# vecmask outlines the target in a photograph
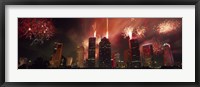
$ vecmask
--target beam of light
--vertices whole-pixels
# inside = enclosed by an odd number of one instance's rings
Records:
[[[108,17],[106,20],[106,28],[107,26],[106,30],[107,28],[106,34],[106,38],[108,38]]]
[[[96,37],[96,31],[94,31],[94,37]]]
[[[108,30],[106,33],[106,37],[108,40]]]
[[[96,21],[92,26],[92,27],[94,31],[94,37],[96,37]]]
[[[101,37],[97,37],[96,40],[96,44],[98,45],[100,43],[101,39]]]
[[[129,38],[132,39],[132,31],[129,31],[128,34]]]
[[[157,30],[159,33],[160,34],[165,34],[170,32],[173,31],[178,30],[176,29],[180,28],[180,22],[176,20],[166,20],[164,21],[157,26]]]

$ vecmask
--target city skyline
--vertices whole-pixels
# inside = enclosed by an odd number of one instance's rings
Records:
[[[55,64],[59,67],[58,65],[63,64],[64,59],[67,65],[69,61],[65,60],[71,60],[71,64],[74,64],[79,67],[86,68],[112,68],[118,66],[129,68],[134,68],[148,66],[148,69],[152,67],[157,68],[163,66],[170,66],[170,65],[182,67],[181,62],[182,64],[182,18],[18,18],[18,38],[19,42],[18,46],[19,54],[18,58],[27,58],[27,60],[34,61],[40,56],[43,60],[51,61],[55,60],[54,56],[59,54],[59,58],[60,58],[58,62],[53,62],[46,63],[50,65]],[[61,52],[54,55],[53,49],[58,49],[54,47],[56,43],[62,44],[61,48]],[[150,65],[146,64],[150,61]],[[148,51],[150,53],[147,55]]]

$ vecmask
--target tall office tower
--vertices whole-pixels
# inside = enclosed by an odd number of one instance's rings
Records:
[[[58,68],[60,66],[61,62],[62,55],[63,43],[61,43],[55,42],[54,49],[54,50],[51,61],[50,62],[50,67],[53,68]]]
[[[140,54],[139,47],[139,43],[137,39],[132,39],[130,40],[131,48],[131,52],[132,62],[131,60],[132,64],[131,62],[131,68],[140,68],[141,67]]]
[[[111,43],[109,42],[109,38],[108,40],[105,36],[104,38],[102,38],[100,43],[99,46],[99,67],[102,68],[112,68],[111,59]]]
[[[143,48],[142,47],[143,51],[143,59],[142,57],[143,62],[143,66],[146,67],[151,67],[151,65],[153,57],[153,48],[152,44],[146,44],[142,46]]]
[[[88,58],[87,62],[88,64],[88,68],[94,68],[95,66],[95,52],[96,48],[95,50],[96,44],[96,38],[94,37],[90,37],[89,40],[88,54]]]
[[[125,51],[124,49],[124,63],[127,64],[128,67],[131,62],[131,57],[132,59],[131,54],[131,50],[130,49],[126,49]]]
[[[77,49],[77,67],[82,68],[84,67],[84,47],[82,46],[78,46]]]
[[[113,53],[112,54],[112,59],[111,60],[112,64],[112,68],[116,68],[117,64],[118,61],[119,63],[120,59],[120,54],[117,52]]]
[[[164,50],[164,66],[173,66],[174,64],[173,53],[172,55],[170,44],[166,43],[163,44]]]

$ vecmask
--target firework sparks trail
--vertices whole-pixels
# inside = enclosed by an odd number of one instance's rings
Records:
[[[34,44],[36,43],[37,45],[38,41],[42,43],[45,41],[43,40],[48,40],[53,36],[55,28],[54,27],[51,19],[43,18],[20,18],[19,21],[19,37],[21,38],[28,39],[32,40],[32,43],[30,44]]]
[[[131,39],[132,39],[132,35],[134,28],[130,26],[129,27],[125,27],[123,33],[122,33],[124,37],[124,38],[129,37]]]
[[[132,39],[132,35],[134,28],[129,25],[131,25],[133,21],[136,21],[134,20],[136,19],[132,18],[131,17],[130,22],[127,23],[124,28],[122,33],[122,37],[123,35],[125,39],[126,38],[129,37],[129,39]],[[128,27],[127,28],[127,26],[128,26]]]
[[[136,33],[135,31],[137,37],[140,38],[144,37],[144,34],[146,31],[145,27],[140,27],[136,29]]]
[[[133,34],[136,35],[135,38],[140,38],[144,37],[144,34],[146,31],[145,27],[140,27],[136,28],[129,26],[127,27],[125,27],[123,33],[121,34],[125,37],[123,38],[129,37],[131,40],[133,38]]]
[[[159,33],[160,34],[165,34],[169,32],[177,30],[179,27],[180,29],[180,25],[181,23],[179,21],[175,20],[165,20],[165,21],[161,23],[157,26],[157,30]]]

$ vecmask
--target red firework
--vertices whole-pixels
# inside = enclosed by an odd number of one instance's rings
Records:
[[[53,25],[52,19],[44,18],[19,18],[18,23],[18,25],[19,37],[22,38],[33,40],[35,39],[44,40],[48,40],[53,36],[55,29]]]

